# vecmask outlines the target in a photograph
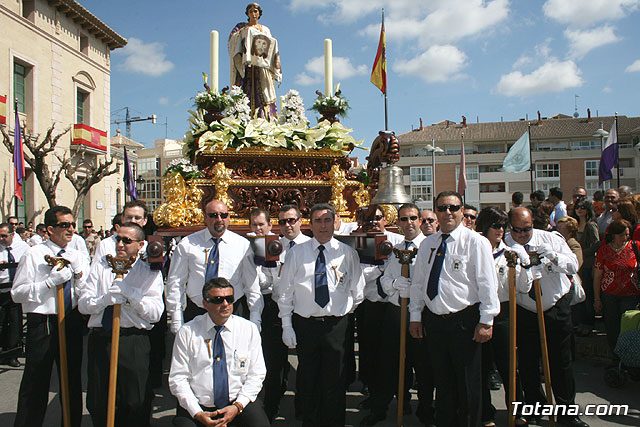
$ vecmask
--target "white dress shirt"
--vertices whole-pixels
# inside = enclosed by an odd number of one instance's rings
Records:
[[[341,221],[339,229],[334,232],[335,235],[349,235],[355,230],[359,227],[357,222],[349,222]]]
[[[92,264],[88,279],[78,289],[79,300],[78,305],[81,313],[90,315],[88,326],[92,328],[102,327],[102,321],[104,310],[110,303],[105,301],[108,290],[112,285],[117,285],[121,290],[121,294],[128,299],[129,304],[122,304],[121,309],[120,325],[122,328],[153,329],[153,323],[158,322],[164,309],[164,304],[162,296],[163,286],[162,271],[151,270],[148,263],[138,258],[128,273],[121,279],[116,279],[116,275],[108,264],[105,257]]]
[[[189,412],[192,417],[202,410],[201,406],[214,407],[214,378],[212,354],[216,330],[209,314],[205,313],[185,324],[179,331],[174,342],[169,380],[170,391],[177,399],[180,405]],[[266,369],[262,351],[260,334],[255,324],[233,314],[226,322],[221,332],[225,350],[229,387],[229,402],[237,401],[245,407],[256,399],[261,389],[266,373]]]
[[[290,242],[293,241],[297,245],[310,240],[311,238],[300,232],[292,241],[284,236],[280,237],[280,241],[283,247],[283,251],[280,255],[276,268],[263,268],[262,270],[264,274],[264,282],[261,282],[261,292],[265,295],[271,294],[274,301],[277,301],[278,296],[273,294],[274,284],[280,277],[286,256],[287,252],[290,248]]]
[[[318,256],[320,243],[315,238],[295,246],[288,251],[280,278],[274,286],[274,293],[278,295],[279,315],[282,319],[290,318],[293,312],[303,317],[343,316],[351,312],[359,304],[363,301],[364,278],[362,274],[357,252],[352,248],[334,238],[324,244],[324,253],[326,264],[329,295],[329,301],[325,307],[320,307],[315,301],[315,264]]]
[[[29,239],[27,243],[31,246],[35,246],[36,245],[44,242],[44,240],[40,235],[36,233]]]
[[[477,233],[460,224],[448,237],[445,257],[439,279],[438,293],[432,301],[426,294],[429,276],[441,241],[442,232],[439,231],[427,237],[420,246],[413,272],[413,279],[411,284],[409,309],[411,321],[420,321],[422,310],[425,304],[432,313],[439,315],[455,313],[478,303],[480,312],[480,323],[492,325],[493,319],[500,311],[498,296],[496,271],[494,265],[491,246],[488,240]]]
[[[388,301],[398,306],[400,305],[398,290],[393,287],[393,282],[398,278],[402,276],[402,266],[396,256],[392,253],[384,270],[384,274],[381,278],[381,285],[384,291],[388,296]],[[411,242],[408,250],[412,250],[414,248],[418,249],[421,243],[426,237],[421,231]],[[402,241],[394,245],[394,248],[405,250],[407,240],[402,240]],[[413,277],[413,267],[416,263],[417,253],[409,267],[409,278]]]
[[[557,257],[557,264],[545,258],[541,258],[542,264],[531,268],[533,274],[540,277],[540,283],[542,294],[542,302],[543,310],[545,311],[554,306],[558,300],[570,291],[571,287],[571,283],[566,274],[577,274],[578,268],[578,263],[577,259],[563,238],[554,233],[536,229],[532,229],[532,237],[528,243],[530,251],[535,251],[544,243],[551,245],[554,250]],[[536,302],[526,293],[518,293],[517,298],[518,304],[530,311],[536,312]],[[505,238],[505,243],[510,246],[515,243],[509,232]]]
[[[498,246],[493,252],[498,282],[498,296],[501,303],[504,302],[509,301],[509,269],[504,251],[510,248],[501,240]],[[521,294],[526,294],[530,291],[534,277],[531,269],[522,268],[519,263],[515,266],[516,274],[516,281],[515,285],[516,289],[516,295]]]
[[[21,239],[20,238],[16,239],[17,234],[15,234],[12,243],[9,247],[11,248],[11,252],[14,258],[15,262],[19,262],[30,246]],[[9,268],[0,269],[0,284],[6,284],[10,283],[10,279]],[[8,255],[7,246],[0,244],[0,263],[8,262]],[[0,289],[0,293],[6,293],[11,291],[11,287]]]
[[[19,264],[11,291],[12,299],[17,303],[22,303],[23,313],[36,313],[48,315],[57,314],[56,297],[56,289],[48,287],[45,281],[49,276],[52,269],[45,260],[43,256],[48,255],[56,257],[61,248],[51,241],[48,240],[42,244],[27,249]],[[70,261],[70,265],[64,268],[70,268],[74,276],[71,280],[72,300],[74,308],[77,304],[77,290],[87,278],[89,273],[89,264],[87,258],[81,253],[74,249],[67,247],[62,257]]]
[[[74,249],[78,251],[84,255],[89,263],[91,262],[91,258],[88,251],[85,240],[78,234],[74,233],[71,242],[69,242],[67,246],[72,249]]]
[[[168,275],[166,299],[168,312],[171,317],[172,329],[177,331],[183,322],[182,305],[185,293],[193,303],[202,308],[202,291],[204,284],[208,252],[213,246],[213,238],[207,228],[183,238],[172,255],[170,270]],[[251,315],[260,318],[264,303],[262,299],[253,252],[247,239],[226,229],[218,245],[219,255],[219,263],[218,276],[228,279],[233,286],[236,301],[245,295]]]
[[[92,261],[92,265],[98,260],[104,260],[105,256],[109,254],[116,257],[116,247],[117,243],[116,239],[117,233],[114,233],[109,237],[100,241],[95,251],[94,256]],[[148,243],[145,239],[142,249],[138,252],[142,253],[146,252]],[[85,245],[86,248],[86,242]]]
[[[378,293],[377,280],[383,273],[390,259],[396,256],[393,253],[385,260],[383,265],[361,264],[362,271],[365,281],[364,298],[372,302],[383,302],[388,301],[388,298],[384,298]],[[385,230],[384,234],[389,242],[394,246],[400,242],[404,242],[404,237],[399,234],[390,232]]]

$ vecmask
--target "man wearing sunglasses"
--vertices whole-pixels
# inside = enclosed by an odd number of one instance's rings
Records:
[[[422,232],[426,237],[437,232],[439,224],[435,213],[431,210],[426,209],[421,212],[421,219],[422,219],[420,227]]]
[[[600,239],[603,240],[606,230],[608,226],[612,221],[612,213],[614,209],[617,209],[617,205],[619,198],[619,194],[617,190],[613,189],[610,189],[606,191],[604,199],[604,208],[603,212],[599,215],[596,221],[598,225],[598,230],[600,235]]]
[[[475,226],[477,215],[477,208],[474,206],[468,204],[464,204],[463,217],[463,222],[464,226],[472,230],[475,230]]]
[[[42,243],[48,239],[47,231],[46,230],[46,226],[41,223],[36,226],[35,234],[29,239],[29,242],[27,242],[30,246],[34,246],[38,244]]]
[[[280,240],[283,250],[275,268],[263,268],[265,280],[260,284],[264,302],[264,308],[262,314],[262,345],[267,371],[263,386],[264,392],[264,408],[269,420],[273,421],[278,412],[280,402],[286,389],[287,377],[289,371],[288,350],[282,339],[282,325],[279,315],[279,311],[277,303],[277,296],[274,292],[274,283],[279,280],[287,252],[295,246],[311,239],[301,232],[302,214],[296,205],[284,205],[279,209],[278,218],[279,230],[281,236]]]
[[[253,323],[233,314],[235,297],[233,285],[226,278],[218,277],[204,283],[201,296],[206,312],[184,325],[175,338],[169,377],[169,387],[179,404],[177,415],[172,422],[178,427],[213,426],[266,427],[270,425],[260,402],[256,402],[266,372],[261,346],[260,332]]]
[[[64,206],[57,206],[46,210],[44,220],[50,238],[45,242],[29,249],[20,261],[13,284],[11,294],[14,301],[21,304],[27,319],[26,346],[26,364],[20,387],[15,426],[42,426],[49,399],[49,389],[51,370],[55,361],[59,369],[58,320],[56,289],[59,284],[63,286],[65,311],[66,345],[71,427],[81,426],[82,410],[82,389],[81,382],[83,319],[77,308],[77,291],[88,276],[89,266],[87,258],[79,252],[69,247],[75,231],[75,222],[71,210]],[[46,255],[63,258],[69,263],[64,268],[51,267],[45,259]]]
[[[102,259],[108,254],[115,256],[117,243],[116,239],[120,224],[130,222],[137,224],[144,229],[144,228],[147,223],[147,217],[148,213],[146,204],[140,200],[132,200],[124,204],[123,210],[118,221],[115,221],[113,226],[115,231],[110,237],[102,240],[98,245],[93,258],[92,264]],[[145,239],[141,251],[142,252],[146,251],[147,243]]]
[[[274,285],[274,292],[277,296],[283,330],[283,342],[290,348],[296,347],[299,361],[296,388],[305,426],[345,426],[346,384],[346,371],[345,356],[348,326],[348,316],[363,299],[364,282],[357,251],[333,238],[336,212],[333,207],[325,202],[311,207],[311,228],[314,237],[309,241],[296,245],[288,251],[280,278]]]
[[[0,327],[2,330],[2,340],[1,344],[4,351],[13,350],[19,348],[20,333],[22,329],[22,314],[20,305],[16,303],[12,300],[10,292],[17,268],[14,263],[19,262],[22,257],[30,246],[21,239],[15,237],[16,233],[11,225],[3,222],[0,226]],[[0,363],[15,367],[22,366],[15,356],[4,360],[0,360]]]
[[[507,246],[522,245],[528,251],[535,251],[540,255],[542,264],[532,267],[533,276],[541,276],[540,280],[551,375],[551,382],[556,403],[563,405],[571,405],[575,403],[575,383],[572,367],[571,342],[572,329],[571,318],[571,283],[567,275],[578,273],[578,261],[563,238],[555,233],[533,228],[533,221],[531,213],[527,208],[515,208],[508,213],[511,230],[504,239]],[[540,346],[535,293],[517,293],[518,312],[517,310],[518,347],[520,374],[526,404],[546,403],[540,384],[539,368],[540,358]],[[558,416],[557,422],[565,426],[588,427],[577,416]]]
[[[421,243],[413,270],[410,291],[410,333],[413,338],[426,338],[436,383],[436,425],[481,426],[481,344],[488,341],[492,335],[493,318],[499,313],[496,271],[493,264],[492,248],[488,240],[463,225],[462,196],[455,191],[444,191],[436,199],[436,212],[441,230],[427,238]],[[424,330],[423,334],[422,312],[426,304]]]
[[[219,200],[209,200],[202,203],[206,228],[183,238],[174,251],[167,279],[167,311],[170,318],[170,328],[173,333],[177,333],[182,324],[205,312],[202,302],[202,288],[205,282],[215,277],[226,277],[233,284],[235,298],[234,311],[242,317],[248,318],[260,327],[263,304],[253,252],[247,239],[229,230],[230,219],[227,206]],[[187,304],[183,314],[182,305],[186,293]]]
[[[93,263],[88,279],[79,289],[79,308],[82,314],[90,315],[88,323],[90,330],[88,341],[88,365],[87,408],[91,415],[94,426],[106,426],[110,357],[114,304],[121,304],[116,409],[116,425],[145,426],[149,423],[153,396],[149,379],[150,340],[149,332],[160,318],[164,309],[162,272],[158,270],[151,270],[150,265],[139,256],[146,237],[142,227],[132,222],[125,222],[120,226],[116,240],[116,256],[120,258],[136,258],[135,262],[123,278],[117,278],[105,256]]]
[[[572,200],[567,206],[567,216],[575,216],[575,206],[581,202],[587,199],[587,193],[585,188],[581,186],[578,186],[573,189]]]

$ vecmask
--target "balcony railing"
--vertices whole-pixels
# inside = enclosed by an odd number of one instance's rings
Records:
[[[73,134],[72,145],[80,145],[106,152],[107,148],[107,133],[98,129],[96,129],[84,124],[73,124]]]

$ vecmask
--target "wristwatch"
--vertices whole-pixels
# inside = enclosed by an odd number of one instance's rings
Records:
[[[236,401],[232,404],[238,409],[238,413],[242,413],[244,409],[243,405],[240,403]]]

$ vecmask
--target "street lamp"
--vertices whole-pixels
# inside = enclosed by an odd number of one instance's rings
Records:
[[[597,138],[598,137],[600,138],[601,146],[601,154],[604,148],[604,139],[608,137],[610,133],[603,129],[603,122],[600,122],[600,128],[594,132],[592,136]],[[607,180],[602,183],[604,184],[604,188],[606,188],[606,186]]]
[[[443,153],[444,151],[442,148],[435,146],[435,142],[433,138],[430,144],[426,145],[425,148],[426,151],[431,153],[432,161],[432,209],[435,209],[435,199],[436,195],[435,184],[435,157],[436,153]]]
[[[138,176],[135,181],[137,190],[139,193],[143,192],[145,188],[145,182],[144,178],[141,177],[143,176]]]

